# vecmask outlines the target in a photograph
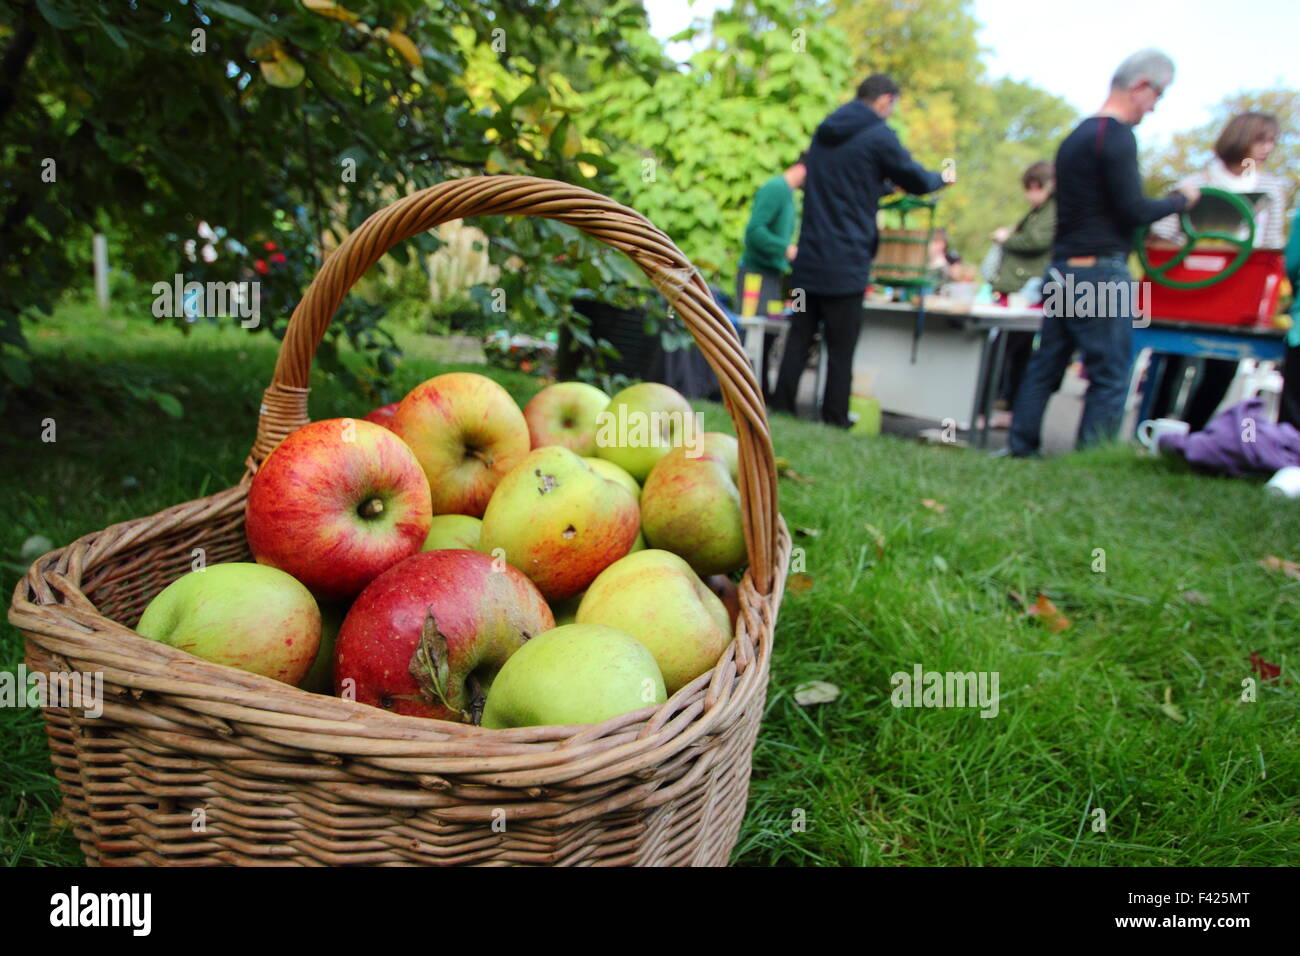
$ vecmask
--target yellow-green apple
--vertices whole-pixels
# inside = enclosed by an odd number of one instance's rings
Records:
[[[308,673],[297,686],[312,693],[333,694],[334,658],[338,633],[347,612],[347,606],[342,604],[321,604],[319,608],[321,617],[321,629],[320,644],[315,660]]]
[[[564,382],[551,385],[538,392],[526,405],[523,412],[529,430],[532,449],[558,445],[583,456],[594,455],[598,416],[609,405],[610,397],[600,389],[582,382]]]
[[[400,402],[390,427],[412,448],[430,482],[433,514],[463,514],[480,518],[497,484],[530,450],[528,427],[517,404],[499,384],[479,374],[456,372],[437,376],[416,387]]]
[[[609,480],[614,481],[624,487],[639,501],[641,492],[641,488],[637,481],[622,468],[612,462],[597,456],[587,456],[583,459],[593,471]]]
[[[657,464],[644,484],[641,501],[642,529],[650,549],[666,549],[684,558],[698,575],[726,574],[743,567],[747,559],[739,492],[723,454],[710,451],[707,446],[697,457],[689,457],[689,449],[674,449]]]
[[[583,458],[590,468],[598,474],[626,488],[639,503],[641,491],[640,485],[623,469],[614,463],[598,457],[592,456]],[[643,533],[638,529],[638,533],[629,553],[645,549],[646,545]]]
[[[649,650],[628,633],[601,625],[573,624],[547,631],[526,644],[507,661],[490,689],[482,720],[483,727],[497,729],[530,726],[572,725],[598,723],[629,712],[663,703],[667,699],[663,679]]]
[[[485,511],[480,547],[486,555],[501,549],[507,562],[523,571],[549,600],[561,600],[582,591],[604,568],[629,552],[638,534],[640,523],[638,505],[626,488],[595,473],[581,458],[563,447],[551,446],[531,451],[500,483]]]
[[[400,714],[458,721],[470,721],[477,699],[491,684],[503,664],[531,638],[555,627],[552,614],[541,594],[521,572],[480,552],[460,549],[425,551],[410,557],[377,578],[356,598],[341,627],[335,657],[335,686],[338,694]]]
[[[643,382],[619,391],[600,415],[596,438],[596,455],[617,464],[639,482],[644,482],[653,467],[671,448],[691,446],[700,433],[689,404],[680,393],[662,383]]]
[[[718,432],[704,432],[702,440],[703,451],[721,459],[726,465],[732,480],[738,482],[739,451],[737,438],[729,434]]]
[[[448,514],[434,516],[431,521],[429,533],[421,550],[458,549],[479,550],[482,524],[481,519],[465,515]]]
[[[245,536],[256,561],[291,573],[324,601],[351,599],[381,572],[420,550],[428,532],[431,515],[428,482],[412,451],[392,432],[376,424],[351,418],[316,421],[291,432],[273,451],[253,477],[246,504]]]
[[[372,422],[386,427],[390,427],[392,419],[398,406],[397,402],[376,408],[364,416],[364,420]]]
[[[732,637],[727,611],[719,598],[680,557],[663,550],[651,549],[626,556],[603,571],[587,590],[576,616],[578,624],[597,624],[622,629],[636,638],[650,650],[659,666],[669,695],[713,667]]]
[[[150,602],[135,629],[141,635],[188,652],[209,661],[294,684],[301,682],[316,658],[321,638],[321,615],[312,594],[288,573],[261,564],[238,562],[211,565],[189,573],[168,585]]]

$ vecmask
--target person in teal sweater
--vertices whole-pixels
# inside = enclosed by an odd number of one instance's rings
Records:
[[[796,220],[794,192],[803,187],[806,176],[805,153],[782,173],[766,181],[756,192],[744,237],[743,251],[736,281],[736,303],[739,314],[744,317],[780,314],[784,310],[785,280],[798,248],[791,242]],[[778,333],[766,330],[764,338],[761,386],[765,400],[770,394],[770,352]]]
[[[1283,382],[1279,412],[1279,421],[1300,428],[1300,213],[1298,213],[1292,224],[1289,238],[1285,248],[1285,262],[1287,274],[1292,287],[1292,297],[1291,311],[1292,325],[1286,337],[1287,350],[1284,357],[1282,370]]]

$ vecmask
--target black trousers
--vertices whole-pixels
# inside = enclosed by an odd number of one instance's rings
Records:
[[[799,382],[807,363],[808,350],[816,332],[821,329],[828,355],[827,379],[822,404],[822,418],[826,423],[845,428],[849,427],[848,411],[852,380],[852,361],[862,321],[862,292],[840,296],[806,295],[805,311],[793,314],[772,405],[775,410],[795,415]]]

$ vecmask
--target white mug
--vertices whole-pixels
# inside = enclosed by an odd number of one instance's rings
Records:
[[[1293,499],[1300,498],[1300,467],[1294,466],[1289,466],[1281,469],[1266,483],[1265,490],[1272,494]]]
[[[1159,440],[1161,436],[1169,434],[1187,435],[1190,430],[1189,424],[1183,421],[1165,418],[1153,420],[1146,420],[1139,424],[1136,430],[1137,439],[1148,449],[1153,452],[1159,452]]]

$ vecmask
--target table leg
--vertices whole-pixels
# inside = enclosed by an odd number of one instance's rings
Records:
[[[748,357],[754,370],[756,378],[765,394],[768,385],[763,380],[762,356],[765,328],[763,324],[756,322],[746,325],[745,329],[744,346]]]

